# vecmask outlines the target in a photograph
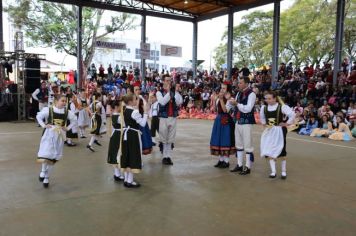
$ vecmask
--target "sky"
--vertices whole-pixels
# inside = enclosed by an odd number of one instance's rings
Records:
[[[146,22],[146,31],[147,41],[152,44],[157,43],[172,45],[177,46],[181,46],[183,50],[183,55],[181,59],[173,59],[171,62],[177,64],[171,66],[178,66],[191,59],[192,55],[192,46],[193,34],[192,36],[193,27],[192,23],[165,19],[153,17],[147,17]],[[205,69],[209,69],[210,65],[214,66],[213,55],[214,55],[213,51],[221,42],[222,35],[227,28],[228,19],[227,15],[198,23],[198,60],[204,60],[203,65]],[[58,63],[64,62],[65,65],[71,69],[75,69],[76,63],[74,58],[47,48],[32,48],[27,52],[40,53],[46,53],[46,58],[51,61]],[[264,6],[238,12],[234,14],[234,25],[238,25],[244,15],[256,10],[265,11],[273,10],[273,4],[269,4]],[[111,36],[119,40],[120,38],[140,40],[141,27],[138,27],[134,30],[117,33]],[[4,34],[5,48],[9,48],[9,41],[12,38],[9,31],[9,23],[6,14],[4,14]],[[281,2],[281,10],[282,12],[287,9],[293,4],[295,0],[285,0]],[[114,15],[118,13],[107,11],[103,20],[109,20],[111,15]],[[137,23],[139,26],[140,20],[140,16],[137,16]],[[5,2],[10,2],[15,0],[6,0]]]

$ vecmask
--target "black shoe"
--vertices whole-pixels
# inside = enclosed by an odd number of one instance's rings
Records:
[[[229,171],[231,172],[239,172],[243,171],[243,167],[238,165],[235,165],[237,166],[233,169]]]
[[[74,143],[67,143],[69,142],[66,143],[68,147],[73,147],[78,145]]]
[[[39,177],[39,181],[42,182],[43,182],[45,178],[40,176]]]
[[[168,157],[167,160],[167,165],[173,165],[173,163],[171,159],[171,158]]]
[[[125,187],[130,188],[139,188],[141,186],[138,182],[134,182],[130,183],[126,182],[124,184]]]
[[[93,146],[88,145],[86,146],[90,151],[95,152],[95,150],[91,147]]]
[[[119,177],[114,175],[114,180],[117,182],[122,182],[124,179],[119,176]]]
[[[167,165],[167,158],[165,156],[162,160],[162,164],[165,165]]]
[[[225,160],[220,166],[219,168],[226,169],[224,168],[229,168],[230,164],[225,162]]]
[[[270,173],[269,178],[273,179],[277,177],[276,176],[278,175],[274,174],[275,175],[271,174]]]
[[[214,167],[219,168],[220,168],[220,167],[223,163],[224,162],[219,160],[217,164],[214,165]]]
[[[46,188],[50,187],[49,186],[49,182],[47,183],[43,183],[43,187]],[[48,180],[48,179],[47,178],[47,180]]]
[[[251,173],[251,170],[249,168],[245,167],[240,173],[240,175],[247,175]]]
[[[68,144],[67,141],[64,141],[64,144]]]
[[[83,135],[84,136],[81,136],[82,139],[87,138],[87,137]]]
[[[287,179],[287,175],[282,175],[281,178],[282,180],[286,180]]]
[[[156,146],[156,143],[154,142],[152,142],[152,146]]]
[[[99,146],[103,146],[96,140],[93,142]]]

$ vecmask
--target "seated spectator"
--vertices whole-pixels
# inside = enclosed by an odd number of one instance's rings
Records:
[[[310,136],[315,137],[328,137],[331,133],[333,131],[333,127],[331,122],[330,121],[329,116],[325,114],[325,115],[322,116],[322,120],[320,128],[315,128],[312,132]]]
[[[308,119],[306,127],[301,129],[299,132],[300,135],[311,135],[312,131],[316,128],[318,127],[318,121],[316,120],[314,115],[310,115],[309,119]]]
[[[349,125],[346,125],[344,121],[344,117],[341,115],[337,115],[336,119],[337,123],[336,129],[329,135],[329,139],[341,141],[349,141],[353,139],[351,132],[348,126]]]

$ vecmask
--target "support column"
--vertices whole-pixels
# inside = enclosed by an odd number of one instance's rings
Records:
[[[82,75],[83,71],[82,64],[82,31],[83,33],[82,26],[82,6],[78,6],[77,11],[77,89],[81,88],[82,86]]]
[[[4,50],[3,33],[3,13],[2,15],[3,9],[2,0],[0,0],[0,52],[3,52]],[[2,89],[4,85],[4,83],[3,83],[5,78],[4,74],[4,70],[2,65],[0,62],[0,88],[1,90]],[[0,93],[1,93],[1,91],[0,89]]]
[[[232,79],[232,73],[233,53],[233,28],[234,14],[231,8],[228,15],[228,31],[227,50],[227,79],[230,80]]]
[[[344,26],[345,6],[345,0],[338,0],[337,3],[337,8],[336,27],[335,48],[334,66],[333,75],[333,85],[336,86],[337,84],[337,75],[341,67],[342,48],[342,44],[344,31]]]
[[[279,49],[279,41],[280,21],[280,0],[276,0],[274,3],[274,7],[273,26],[273,48],[272,57],[273,55],[272,64],[272,83],[274,83],[274,81],[278,79],[278,69]]]
[[[196,78],[197,74],[197,55],[198,33],[198,22],[196,19],[193,23],[193,43],[192,60],[192,65],[193,75],[193,79]]]
[[[146,43],[146,15],[144,14],[142,15],[141,26],[141,43]],[[141,59],[141,67],[140,69],[142,81],[144,81],[146,74],[146,65],[145,59]]]

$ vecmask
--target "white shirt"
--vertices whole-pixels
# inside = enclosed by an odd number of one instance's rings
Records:
[[[256,94],[253,92],[251,92],[248,97],[248,100],[246,105],[241,104],[239,103],[237,104],[237,108],[238,108],[240,112],[244,113],[248,113],[252,111],[254,107],[256,100]],[[239,92],[236,97],[235,99],[238,100],[238,97],[241,92]]]
[[[202,93],[201,96],[203,100],[204,101],[210,100],[209,99],[210,94],[208,93]]]
[[[293,124],[295,119],[295,114],[292,108],[291,108],[287,105],[282,105],[281,112],[288,117],[288,119],[286,123],[289,125]],[[265,105],[263,105],[260,111],[260,120],[263,125],[267,124],[266,123],[266,119],[264,111],[265,111]],[[277,104],[267,106],[267,110],[271,112],[277,110],[279,103],[275,103]],[[284,121],[279,121],[282,122]]]
[[[159,105],[160,104],[164,106],[171,100],[170,92],[166,93],[166,94],[164,97],[160,91],[159,90],[156,94]],[[174,96],[176,105],[178,106],[182,104],[183,103],[183,99],[179,92],[176,91]]]
[[[149,117],[158,116],[159,104],[157,100],[156,102],[151,105]]]
[[[49,111],[49,107],[44,107],[41,111],[37,113],[36,118],[39,124],[42,128],[45,128],[47,121],[48,123]],[[70,122],[70,125],[67,126],[67,130],[70,130],[73,126],[77,125],[77,118],[72,111],[68,110],[68,114],[67,118]],[[53,111],[54,113],[63,114],[65,113],[65,108],[60,109],[54,106],[53,107]],[[44,119],[46,122],[46,123],[43,121]]]
[[[40,93],[40,89],[39,88],[35,90],[32,94],[32,98],[36,100],[37,101],[39,101],[39,98],[36,96]]]
[[[145,127],[145,126],[147,122],[148,115],[145,112],[143,116],[140,114],[139,110],[134,108],[131,106],[126,106],[126,108],[134,110],[133,111],[131,115],[131,118],[135,120],[141,127]]]

